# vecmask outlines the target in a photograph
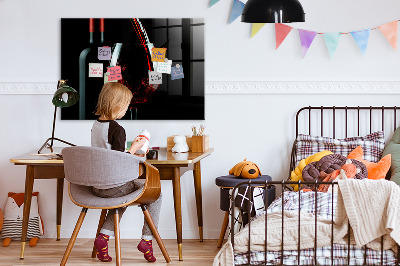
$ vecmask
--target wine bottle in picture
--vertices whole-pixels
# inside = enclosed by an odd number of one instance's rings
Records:
[[[104,20],[102,17],[99,21],[99,37],[96,41],[95,34],[95,20],[92,18],[89,19],[89,44],[81,53],[79,57],[79,92],[80,96],[79,107],[79,120],[90,119],[95,119],[96,117],[94,114],[97,102],[98,96],[104,83],[103,73],[108,69],[106,69],[108,61],[100,60],[98,58],[98,47],[104,46]]]

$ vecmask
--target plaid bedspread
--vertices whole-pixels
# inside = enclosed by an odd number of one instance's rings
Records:
[[[394,252],[390,250],[383,251],[383,264],[381,264],[381,252],[369,249],[360,248],[354,245],[350,245],[350,259],[348,264],[348,252],[347,245],[333,244],[333,260],[332,262],[331,250],[331,246],[321,248],[317,248],[316,253],[317,256],[316,261],[317,261],[316,265],[328,265],[326,266],[334,265],[396,265],[396,261]],[[300,251],[300,265],[314,265],[314,249],[306,249]],[[284,251],[283,256],[283,265],[298,265],[298,256],[297,251]],[[267,252],[267,260],[266,265],[281,265],[281,251],[276,252]],[[265,252],[250,252],[250,265],[256,265],[260,264],[264,265]],[[235,265],[248,265],[248,253],[243,253],[241,254],[235,254]],[[364,254],[366,251],[366,257],[364,262]]]
[[[282,211],[282,202],[284,210],[297,210],[300,208],[300,212],[306,212],[315,214],[327,219],[332,219],[332,208],[335,215],[336,201],[336,194],[317,192],[317,198],[315,192],[294,192],[290,191],[284,193],[283,197],[277,198],[269,207],[266,214],[275,212]],[[317,265],[381,265],[381,252],[362,247],[358,247],[354,245],[350,245],[350,255],[349,257],[348,245],[333,244],[333,263],[332,260],[332,247],[328,246],[316,249],[316,255]],[[298,265],[298,259],[300,259],[300,265],[314,265],[314,249],[306,249],[300,251],[299,257],[297,250],[287,251],[283,251],[283,265]],[[266,265],[281,265],[281,251],[267,251],[267,253],[263,252],[250,252],[250,265],[256,265],[260,264],[265,265],[265,254],[267,257]],[[391,250],[385,250],[383,253],[383,265],[395,265],[396,259],[394,252]],[[248,253],[242,253],[240,254],[235,254],[235,265],[248,265]],[[265,213],[255,216],[253,220],[261,215],[265,215]]]

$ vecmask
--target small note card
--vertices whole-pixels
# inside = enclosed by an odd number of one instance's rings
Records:
[[[171,80],[175,80],[184,78],[183,66],[177,65],[175,66],[177,67],[172,67],[171,70]]]
[[[108,78],[110,76],[110,72],[105,72],[104,75],[104,84],[108,82],[117,82],[117,80],[109,81]]]
[[[167,48],[153,48],[152,51],[152,56],[151,60],[157,62],[164,62],[166,56],[166,52]]]
[[[108,66],[107,71],[110,73],[108,77],[108,81],[122,80],[120,79],[122,79],[121,71],[121,67],[119,66],[115,66],[113,67],[109,67]]]
[[[157,68],[155,68],[155,72],[156,71],[160,73],[165,73],[170,74],[171,72],[171,70],[172,60],[165,60],[168,62],[157,62]]]
[[[98,59],[101,60],[111,60],[111,47],[103,46],[105,47],[98,47]]]
[[[149,74],[149,84],[162,84],[162,73],[161,73],[154,71],[150,71]]]
[[[101,63],[89,63],[89,77],[103,77],[103,64]]]

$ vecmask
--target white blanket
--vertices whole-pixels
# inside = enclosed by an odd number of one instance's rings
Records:
[[[380,237],[384,236],[384,249],[393,249],[395,252],[396,243],[400,243],[400,188],[396,183],[383,179],[379,180],[363,179],[365,180],[346,179],[338,181],[339,187],[335,220],[335,226],[337,230],[347,228],[349,220],[354,240],[357,246],[367,245],[370,249],[380,250]]]

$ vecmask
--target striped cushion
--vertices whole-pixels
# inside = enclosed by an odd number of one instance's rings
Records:
[[[384,135],[383,131],[379,131],[370,134],[363,137],[354,137],[342,139],[335,139],[327,137],[314,136],[299,134],[296,140],[296,153],[295,160],[296,166],[303,159],[307,158],[307,157],[316,153],[324,150],[328,150],[334,153],[343,155],[347,157],[350,152],[358,146],[361,146],[364,152],[364,159],[371,162],[377,162],[380,160],[384,147]]]
[[[4,220],[3,227],[1,233],[3,239],[6,238],[10,238],[13,240],[21,240],[22,224],[22,218],[17,218],[19,219],[11,220]],[[34,237],[40,238],[40,237],[39,217],[33,217],[29,219],[28,226],[27,239],[30,239]]]

